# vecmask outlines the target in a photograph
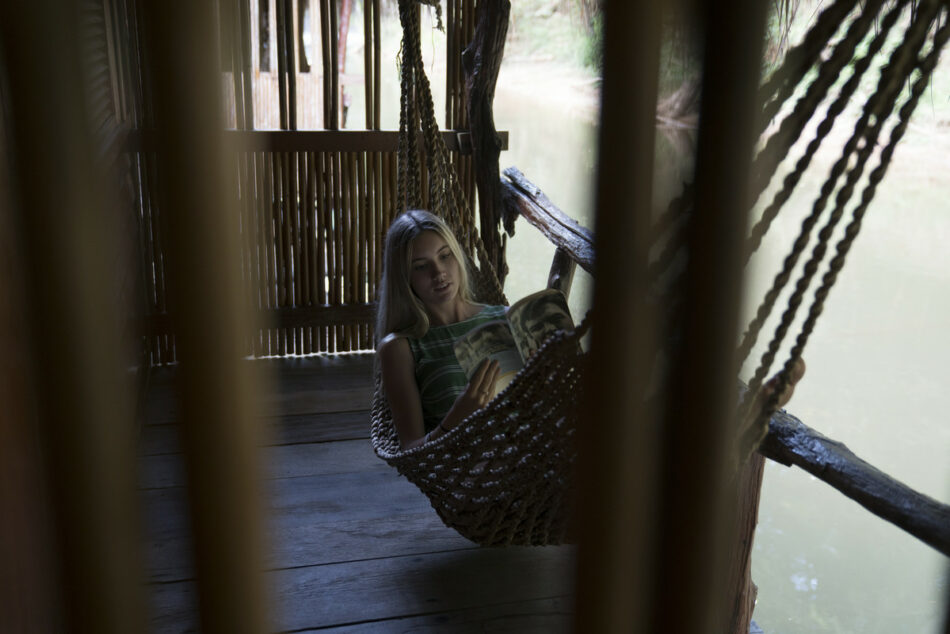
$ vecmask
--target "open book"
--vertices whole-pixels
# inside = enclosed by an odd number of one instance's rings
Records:
[[[547,289],[524,297],[509,308],[505,318],[484,323],[457,340],[453,346],[458,361],[469,381],[485,358],[499,361],[500,373],[496,386],[495,395],[503,390],[511,381],[527,360],[554,331],[574,329],[574,324],[564,294],[559,290]]]

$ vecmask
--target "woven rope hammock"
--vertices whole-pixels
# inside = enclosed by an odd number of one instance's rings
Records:
[[[749,356],[767,319],[811,240],[815,227],[825,218],[776,330],[754,374],[740,410],[740,456],[753,452],[766,434],[777,396],[759,412],[750,410],[811,284],[830,249],[832,237],[870,161],[875,161],[826,268],[790,354],[779,375],[778,395],[784,390],[861,225],[862,220],[950,34],[947,0],[920,1],[908,11],[909,0],[867,0],[862,8],[853,0],[839,0],[824,10],[801,44],[788,52],[782,67],[765,82],[760,91],[763,113],[760,136],[766,124],[780,117],[753,164],[753,199],[763,194],[781,163],[849,65],[853,73],[837,90],[803,155],[787,175],[749,235],[749,255],[757,247],[888,39],[902,37],[880,72],[879,80],[822,188],[792,248],[739,344],[740,363]],[[525,545],[556,544],[571,541],[570,526],[577,395],[582,387],[586,356],[576,351],[586,327],[583,323],[575,332],[556,334],[532,357],[510,385],[487,406],[445,435],[414,449],[402,451],[377,372],[371,435],[376,453],[427,494],[443,521],[469,539],[482,545]],[[421,170],[417,140],[421,129],[424,146],[430,208],[446,220],[473,262],[477,257],[480,267],[472,267],[477,297],[488,303],[507,303],[474,225],[474,218],[452,169],[438,127],[421,55],[417,0],[399,0],[399,12],[403,30],[398,199],[399,211],[421,206]],[[654,280],[675,279],[677,258],[692,205],[689,186],[656,223],[668,245],[652,265]],[[902,14],[905,31],[901,37],[893,34]],[[438,8],[436,0],[421,0]],[[834,194],[834,205],[824,213]],[[887,130],[887,141],[878,141]]]

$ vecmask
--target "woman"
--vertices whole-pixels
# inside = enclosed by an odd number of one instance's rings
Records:
[[[443,221],[427,211],[409,210],[394,220],[387,234],[377,320],[377,333],[387,333],[377,345],[383,386],[403,450],[420,446],[446,433],[489,402],[499,375],[498,363],[485,360],[468,382],[455,357],[453,343],[476,326],[504,316],[506,307],[477,305],[471,297],[466,259],[455,237]],[[792,374],[790,384],[779,400],[780,407],[787,403],[806,368],[800,361]],[[775,383],[775,378],[765,386],[761,398],[769,395]]]
[[[377,321],[377,333],[388,333],[379,343],[377,349],[381,367],[383,387],[389,403],[395,427],[403,450],[419,446],[447,432],[489,402],[499,374],[499,364],[485,360],[468,382],[454,355],[453,342],[478,325],[503,317],[506,307],[475,304],[471,295],[466,259],[455,237],[442,220],[427,211],[409,210],[394,220],[387,235]]]

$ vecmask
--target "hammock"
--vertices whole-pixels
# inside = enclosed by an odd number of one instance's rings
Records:
[[[444,523],[481,545],[537,545],[569,542],[578,399],[587,357],[576,352],[585,324],[575,331],[555,335],[532,357],[510,385],[488,405],[448,433],[420,447],[402,452],[377,370],[371,435],[376,453],[426,493]],[[912,11],[900,44],[891,53],[875,88],[790,251],[739,345],[740,363],[748,357],[780,293],[788,284],[833,193],[836,201],[815,239],[815,243],[740,407],[739,453],[742,460],[758,447],[768,430],[769,419],[812,330],[861,225],[861,221],[950,34],[946,2],[921,0]],[[759,133],[800,93],[791,110],[784,114],[753,163],[753,199],[764,193],[776,170],[849,63],[853,71],[826,110],[813,139],[751,231],[748,246],[751,255],[788,198],[910,2],[869,0],[859,9],[855,0],[839,0],[824,10],[801,44],[788,52],[782,66],[762,86],[763,117]],[[417,125],[422,125],[431,209],[447,221],[470,257],[477,256],[480,267],[473,270],[476,293],[482,302],[507,303],[479,238],[438,130],[420,51],[417,0],[399,0],[403,32],[398,211],[421,206]],[[779,375],[780,384],[760,412],[750,411],[811,283],[869,161],[877,159],[818,287],[794,346]],[[666,245],[651,268],[658,289],[676,287],[677,264],[692,204],[689,186],[656,223]],[[882,145],[877,141],[888,123],[889,139]],[[851,14],[846,33],[834,39]],[[818,71],[805,87],[810,70]]]

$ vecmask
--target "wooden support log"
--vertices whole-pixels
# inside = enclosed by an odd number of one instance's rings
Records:
[[[594,260],[593,233],[575,221],[553,204],[535,184],[531,183],[516,167],[510,167],[503,171],[509,182],[502,182],[503,196],[506,212],[514,217],[520,215],[537,228],[557,247],[564,250],[588,273],[593,273]]]
[[[501,218],[502,203],[498,161],[502,146],[495,129],[492,107],[495,87],[503,55],[511,4],[506,0],[482,0],[476,7],[476,25],[474,39],[462,53],[462,64],[466,80],[467,108],[473,143],[473,158],[479,203],[480,234],[487,252],[502,285],[507,273],[503,243],[498,228]]]
[[[565,297],[569,296],[576,267],[576,263],[567,251],[561,248],[557,248],[552,263],[551,269],[549,275],[547,288],[559,290],[564,293]]]
[[[780,410],[771,420],[768,434],[758,451],[766,457],[788,466],[796,465],[820,479],[863,506],[869,511],[911,534],[946,555],[950,557],[950,505],[944,504],[912,489],[859,458],[841,442],[831,439],[812,429],[790,414]]]

